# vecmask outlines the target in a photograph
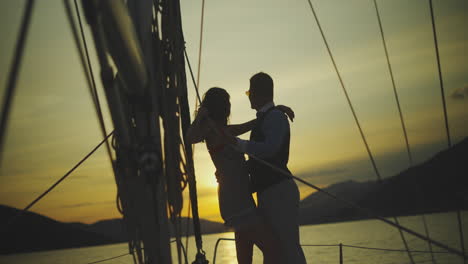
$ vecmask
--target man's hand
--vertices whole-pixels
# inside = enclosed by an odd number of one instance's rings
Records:
[[[281,111],[286,114],[291,121],[292,123],[294,120],[295,116],[294,112],[290,107],[283,105],[277,105],[276,107]]]

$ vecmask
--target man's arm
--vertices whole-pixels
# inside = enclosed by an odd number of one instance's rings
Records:
[[[251,130],[252,130],[256,123],[257,118],[252,120],[241,124],[229,125],[227,126],[228,130],[229,131],[231,135],[236,136],[242,135],[243,134]]]
[[[256,123],[257,119],[254,119],[247,122],[240,124],[230,125],[226,126],[228,127],[228,131],[234,136],[238,136],[252,130]],[[294,112],[290,107],[283,105],[277,105],[276,108],[287,115],[290,120],[293,121],[295,117],[295,113]]]
[[[262,126],[262,130],[265,136],[264,140],[260,142],[250,141],[246,140],[238,139],[238,144],[241,150],[248,154],[252,154],[260,158],[268,158],[272,156],[278,152],[289,129],[289,124],[286,115],[279,111],[274,110],[266,116]]]

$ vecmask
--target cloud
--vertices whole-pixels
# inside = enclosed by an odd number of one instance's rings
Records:
[[[59,208],[71,208],[84,207],[96,205],[103,204],[112,204],[116,202],[114,201],[104,201],[100,202],[86,202],[82,203],[72,204],[67,205],[59,206]]]
[[[346,174],[348,171],[348,170],[340,168],[322,168],[317,170],[313,170],[303,173],[302,173],[297,176],[303,177],[307,177],[307,178],[311,177],[322,176],[328,176],[326,177],[333,176],[337,176]]]
[[[465,100],[463,99],[468,98],[468,84],[465,84],[465,86],[454,90],[453,91],[451,94],[451,98],[455,100]]]
[[[343,181],[354,176],[357,172],[356,168],[352,168],[345,162],[340,162],[336,163],[324,165],[323,164],[321,168],[317,168],[297,174],[296,176],[311,183],[318,185],[327,185],[342,181]]]
[[[60,208],[74,208],[79,207],[90,206],[94,204],[95,203],[87,202],[85,203],[74,204],[61,206]]]

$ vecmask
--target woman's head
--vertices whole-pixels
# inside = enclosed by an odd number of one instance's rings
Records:
[[[205,107],[209,113],[209,117],[215,121],[215,122],[220,123],[226,125],[228,121],[230,114],[231,105],[230,104],[230,97],[226,90],[218,87],[213,87],[208,90],[204,95],[201,105],[201,107]]]

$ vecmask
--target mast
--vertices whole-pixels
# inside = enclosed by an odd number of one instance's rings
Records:
[[[117,157],[113,162],[118,193],[118,206],[123,216],[129,238],[129,249],[136,263],[171,263],[169,217],[176,237],[179,262],[181,262],[180,218],[183,202],[182,191],[189,184],[194,211],[194,227],[198,249],[196,263],[206,263],[201,245],[200,226],[196,201],[196,189],[191,146],[184,144],[185,131],[190,123],[184,61],[184,44],[181,23],[179,1],[157,0],[129,0],[125,3],[120,0],[82,0],[87,20],[92,30],[95,46],[101,67],[101,77],[115,130],[113,145]]]

